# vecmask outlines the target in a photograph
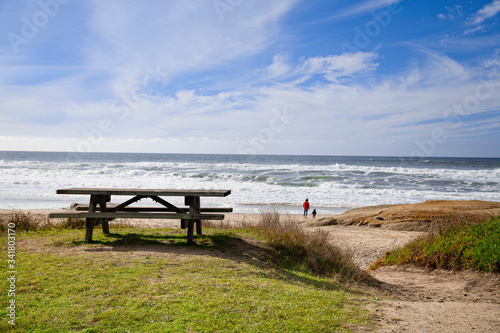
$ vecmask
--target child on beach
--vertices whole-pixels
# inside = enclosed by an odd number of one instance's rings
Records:
[[[316,214],[317,214],[316,209],[313,209],[312,214],[313,218],[315,218]]]

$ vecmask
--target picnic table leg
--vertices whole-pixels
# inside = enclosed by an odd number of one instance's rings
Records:
[[[191,219],[184,222],[185,223],[187,222],[188,231],[187,236],[187,242],[189,246],[195,244],[193,240],[194,229],[194,225],[196,222],[196,228],[197,234],[202,234],[201,224],[201,220],[197,219]],[[185,196],[185,204],[190,206],[189,214],[200,214],[200,196]],[[181,221],[181,227],[183,222]]]
[[[96,223],[96,219],[92,218],[86,218],[86,231],[85,242],[90,242],[92,241],[93,229]],[[96,210],[97,201],[97,197],[93,195],[91,195],[89,205],[89,212],[95,212]]]
[[[100,196],[99,199],[100,210],[101,212],[105,212],[108,211],[106,205],[106,203],[110,201],[110,196]],[[109,234],[109,219],[102,219],[102,229],[104,234]]]
[[[192,205],[193,213],[191,214],[199,214],[201,213],[200,204],[200,197],[196,196],[198,197],[193,197],[193,201]],[[201,219],[197,219],[193,221],[196,223],[196,232],[198,235],[202,235],[202,224]],[[190,210],[191,212],[191,207]]]
[[[104,234],[108,234],[110,233],[109,228],[109,224],[107,219],[104,219],[105,222],[102,223],[102,229]]]
[[[186,228],[187,226],[187,245],[194,245],[193,236],[194,220],[190,219],[183,219],[185,220],[181,220],[181,228]],[[189,205],[190,209],[190,215],[192,212],[192,201],[193,197],[189,196],[185,196],[185,205]]]
[[[95,224],[95,219],[90,218],[86,218],[86,231],[85,242],[92,242],[93,228]]]
[[[187,240],[187,244],[190,245],[195,245],[194,241],[193,240],[194,222],[194,220],[188,220],[188,225]]]

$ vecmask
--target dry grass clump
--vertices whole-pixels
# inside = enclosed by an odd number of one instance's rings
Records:
[[[303,229],[294,218],[281,214],[275,210],[261,210],[258,223],[254,223],[244,220],[237,223],[230,223],[222,221],[204,221],[204,225],[210,228],[225,229],[245,229],[256,233],[265,240],[268,245],[277,250],[280,258],[290,269],[309,271],[319,276],[332,277],[342,282],[371,282],[375,280],[366,272],[361,270],[354,262],[351,254],[331,243],[328,231],[321,229],[315,229],[309,232]]]
[[[30,231],[43,230],[49,228],[53,225],[50,220],[46,217],[39,215],[33,215],[30,213],[25,213],[21,211],[12,211],[10,214],[0,215],[0,232],[5,233],[9,227],[18,231]],[[14,228],[11,227],[14,226]]]
[[[243,220],[235,222],[231,222],[226,220],[203,220],[203,226],[208,228],[219,229],[223,229],[227,230],[234,229],[250,229],[256,226],[245,218]]]
[[[13,229],[19,232],[35,231],[39,231],[55,229],[81,229],[85,228],[85,219],[67,219],[59,223],[55,223],[46,216],[42,215],[31,214],[30,212],[26,213],[21,211],[12,211],[12,213],[0,215],[0,233],[6,233],[8,228]]]
[[[296,221],[289,216],[280,215],[278,211],[262,211],[257,225],[252,226],[252,229],[265,238],[268,244],[279,252],[282,258],[290,264],[295,269],[303,269],[311,271],[315,274],[322,276],[334,277],[342,282],[369,282],[373,280],[367,272],[361,270],[354,262],[351,254],[343,250],[331,243],[328,231],[321,229],[316,229],[312,231],[307,231],[300,227]]]

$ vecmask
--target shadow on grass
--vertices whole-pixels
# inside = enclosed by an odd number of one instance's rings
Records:
[[[251,243],[233,233],[222,233],[216,232],[212,234],[200,235],[194,235],[195,245],[187,245],[185,232],[178,230],[169,230],[161,232],[156,231],[152,233],[143,232],[139,233],[127,231],[123,233],[113,233],[97,236],[90,244],[83,241],[73,241],[72,245],[90,245],[85,251],[98,253],[115,252],[147,252],[198,255],[206,255],[249,264],[263,270],[268,278],[278,279],[290,283],[298,283],[328,290],[341,290],[354,294],[363,294],[363,292],[336,282],[334,280],[321,278],[316,279],[288,268],[291,264],[284,261],[275,250],[264,245]],[[92,245],[102,245],[102,247],[96,247]]]
[[[194,237],[195,245],[187,245],[187,239],[185,233],[175,230],[169,230],[168,233],[156,231],[152,233],[142,232],[131,232],[127,231],[123,233],[112,233],[95,236],[93,241],[88,243],[83,240],[79,241],[72,241],[72,245],[99,244],[105,246],[109,246],[118,250],[119,247],[145,245],[154,245],[163,246],[167,245],[180,247],[193,248],[197,248],[201,247],[208,248],[214,248],[223,246],[230,237],[230,236],[224,234],[206,235],[195,235]],[[94,251],[100,249],[92,249],[92,248],[87,251]],[[134,248],[130,247],[130,250],[137,250]],[[124,252],[128,247],[123,249]]]

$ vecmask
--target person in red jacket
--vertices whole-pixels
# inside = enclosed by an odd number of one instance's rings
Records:
[[[308,199],[305,199],[304,203],[303,204],[304,212],[303,216],[307,218],[308,211],[310,207]]]

